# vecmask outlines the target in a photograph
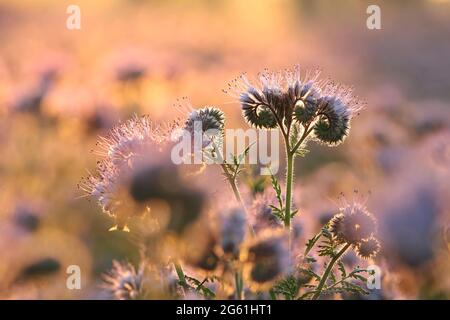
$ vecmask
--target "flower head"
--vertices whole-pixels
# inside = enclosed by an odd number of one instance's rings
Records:
[[[205,132],[209,130],[214,130],[223,131],[225,118],[223,112],[217,108],[213,107],[204,107],[200,109],[194,110],[190,113],[188,118],[185,124],[185,129],[194,134],[195,127],[195,123],[198,122],[201,124],[201,131]]]
[[[320,71],[307,72],[303,78],[299,66],[296,66],[292,69],[288,69],[281,72],[272,72],[265,70],[258,75],[258,80],[253,83],[243,74],[228,84],[228,88],[224,91],[238,98],[242,107],[244,118],[253,126],[263,128],[274,128],[280,125],[284,121],[287,125],[291,123],[294,109],[300,101],[307,105],[314,103],[320,90],[316,81]]]
[[[330,223],[330,230],[337,241],[345,243],[357,244],[363,240],[370,238],[376,231],[377,224],[373,215],[360,203],[355,202],[340,209],[340,213],[334,216]]]
[[[96,154],[111,161],[115,165],[119,165],[125,162],[131,165],[134,159],[147,152],[147,150],[168,141],[170,132],[170,128],[164,128],[153,123],[147,115],[139,117],[135,114],[132,118],[122,123],[111,129],[108,135],[104,137],[100,137],[97,143],[98,148]]]
[[[344,141],[348,134],[350,126],[350,120],[362,107],[356,98],[352,95],[352,89],[341,86],[329,84],[323,89],[323,94],[317,102],[317,112],[316,110],[317,121],[314,126],[314,136],[320,141],[330,146],[336,145]]]
[[[202,137],[203,148],[209,145],[212,141],[214,139],[223,135],[225,123],[225,115],[220,109],[213,106],[206,106],[199,109],[194,109],[186,97],[177,100],[177,103],[174,105],[182,115],[182,120],[183,124],[176,129],[175,136],[180,137],[183,131],[187,132],[193,140],[196,134]]]
[[[370,238],[362,240],[359,243],[356,248],[356,252],[358,256],[364,259],[371,259],[375,257],[379,251],[380,249],[380,245],[379,241],[375,238],[374,237],[370,237]]]
[[[113,261],[113,267],[111,271],[103,275],[104,283],[103,287],[110,292],[115,299],[122,300],[131,300],[138,299],[142,296],[143,292],[143,283],[144,269],[142,265],[137,271],[134,266],[129,263],[121,263],[117,261]]]
[[[258,81],[251,82],[244,74],[230,82],[225,92],[230,94],[238,99],[241,105],[244,117],[252,126],[269,129],[279,127],[285,132],[290,132],[290,126],[296,123],[302,125],[305,130],[312,129],[308,133],[312,130],[317,140],[330,146],[336,145],[343,142],[348,133],[351,119],[362,107],[358,100],[352,95],[352,89],[336,84],[329,80],[319,80],[320,70],[307,71],[303,76],[299,65],[293,68],[278,72],[270,72],[266,70],[259,74]]]
[[[167,221],[167,229],[179,233],[201,213],[203,198],[201,193],[182,186],[179,173],[174,166],[164,161],[167,151],[164,147],[168,141],[170,129],[154,125],[147,116],[140,117],[136,116],[111,130],[108,136],[100,138],[98,144],[100,149],[97,153],[104,158],[97,163],[96,173],[88,175],[78,186],[90,196],[96,198],[104,212],[115,218],[116,225],[110,230],[128,230],[127,224],[130,217],[139,216],[149,211],[149,201],[156,199],[164,201],[170,209]]]

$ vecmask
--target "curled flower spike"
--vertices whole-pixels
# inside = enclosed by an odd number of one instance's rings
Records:
[[[142,264],[137,271],[134,266],[129,263],[121,263],[117,261],[113,261],[113,267],[111,271],[103,275],[104,284],[103,287],[110,292],[115,299],[122,300],[132,300],[139,299],[143,294],[143,284],[144,268]]]
[[[266,70],[260,74],[257,81],[251,82],[244,74],[229,83],[225,91],[238,99],[241,105],[244,117],[253,127],[270,129],[278,127],[287,134],[295,120],[307,129],[311,127],[317,140],[330,146],[335,146],[343,142],[348,134],[352,117],[362,108],[361,103],[353,96],[352,89],[336,84],[329,80],[319,80],[320,70],[307,71],[303,77],[299,65],[293,68],[278,72],[270,72]]]
[[[185,120],[184,124],[181,128],[188,131],[193,135],[195,127],[195,122],[199,122],[202,126],[198,129],[201,129],[203,133],[209,130],[217,130],[221,132],[223,131],[225,124],[225,116],[223,112],[219,109],[213,106],[206,106],[202,108],[198,109],[193,108],[186,96],[182,98],[178,99],[177,98],[177,102],[174,106]]]
[[[356,245],[363,240],[370,238],[376,231],[377,225],[375,217],[360,203],[348,204],[346,207],[340,209],[340,213],[334,216],[330,223],[330,230],[337,241]]]
[[[258,128],[275,128],[277,125],[277,120],[268,106],[264,104],[263,100],[264,98],[258,92],[255,88],[250,87],[246,93],[241,95],[240,100],[242,107],[244,118],[252,125]]]
[[[192,133],[194,132],[195,128],[195,122],[200,122],[202,126],[201,129],[203,133],[209,130],[217,130],[222,132],[224,128],[225,117],[222,111],[217,108],[213,107],[205,107],[200,109],[192,111],[189,116],[185,124],[185,129]]]
[[[340,86],[336,86],[328,85],[324,91],[328,92],[317,101],[317,110],[316,112],[318,119],[314,127],[314,136],[320,141],[330,146],[334,146],[339,144],[344,141],[348,134],[350,126],[350,121],[354,114],[359,111],[362,107],[357,100],[353,97],[351,89]]]
[[[358,245],[357,244],[356,251],[357,255],[363,259],[371,259],[375,257],[380,250],[380,244],[379,242],[376,238],[372,237],[370,238],[362,240]]]
[[[293,119],[294,110],[297,106],[304,105],[310,106],[314,105],[320,90],[322,83],[317,81],[320,72],[316,70],[309,72],[302,78],[300,66],[296,66],[292,69],[287,69],[281,72],[271,72],[267,70],[259,74],[258,80],[254,84],[243,74],[228,84],[228,88],[223,91],[239,99],[242,107],[244,118],[253,126],[260,128],[274,128],[281,125],[290,126]]]
[[[196,151],[202,151],[207,147],[212,145],[216,147],[220,146],[222,141],[225,125],[225,114],[219,109],[212,106],[208,106],[198,109],[194,109],[187,100],[185,97],[176,101],[178,102],[175,106],[182,115],[184,119],[184,124],[173,131],[173,137],[176,141],[187,132],[193,141],[197,136],[202,138],[200,149]]]
[[[287,238],[285,234],[281,232],[275,232],[267,230],[256,238],[252,239],[244,248],[241,253],[241,260],[244,264],[244,276],[246,280],[254,291],[264,291],[270,289],[275,282],[287,272],[289,265],[289,253],[287,243]]]

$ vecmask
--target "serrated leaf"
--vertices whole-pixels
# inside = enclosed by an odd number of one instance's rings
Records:
[[[312,238],[308,240],[306,244],[305,257],[307,256],[317,242],[321,237],[322,235],[322,231],[321,231]]]
[[[340,259],[338,262],[338,268],[341,274],[342,279],[343,278],[346,278],[347,275],[344,264],[343,263]]]
[[[280,208],[283,208],[282,193],[281,187],[278,181],[271,171],[270,170],[271,176],[271,183],[276,195]]]
[[[299,289],[298,283],[294,276],[290,275],[283,279],[278,282],[272,289],[274,293],[283,295],[284,296],[286,300],[290,300],[295,299],[298,293]]]

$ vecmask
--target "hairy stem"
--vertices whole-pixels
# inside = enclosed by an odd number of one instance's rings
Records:
[[[286,177],[286,194],[285,192],[286,200],[286,209],[285,213],[284,222],[286,228],[290,228],[291,222],[292,197],[292,192],[294,173],[295,156],[298,149],[313,129],[306,125],[304,132],[298,142],[291,149],[290,145],[289,140],[285,140],[286,156],[287,160]]]
[[[350,243],[344,246],[332,259],[329,263],[324,273],[321,278],[321,280],[316,290],[316,292],[312,298],[312,300],[317,300],[320,296],[323,288],[332,270],[334,265],[339,259],[346,251],[351,245]]]
[[[244,210],[247,217],[248,215],[247,209],[241,197],[240,192],[237,185],[235,177],[230,173],[225,163],[220,164],[224,174],[226,177],[231,187],[233,192],[236,199],[240,204]],[[253,228],[251,224],[249,223],[248,222],[248,227],[249,231],[252,236],[256,236]]]
[[[285,227],[289,229],[291,224],[291,218],[292,196],[292,188],[294,172],[294,154],[292,154],[288,149],[287,152],[287,161],[286,178],[285,205],[286,209],[285,210],[284,223]]]
[[[236,199],[241,205],[245,210],[246,208],[241,197],[240,192],[237,186],[236,181],[231,174],[228,169],[226,165],[227,164],[222,163],[221,166],[222,169],[231,187],[233,192]]]

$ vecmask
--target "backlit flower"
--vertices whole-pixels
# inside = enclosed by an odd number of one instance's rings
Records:
[[[104,284],[103,287],[110,292],[115,299],[122,300],[132,300],[139,299],[143,293],[143,285],[144,269],[141,265],[137,271],[134,266],[129,263],[121,263],[117,261],[113,261],[113,267],[109,273],[103,275]]]
[[[340,213],[334,216],[330,223],[330,230],[337,241],[344,243],[356,244],[362,241],[362,240],[370,238],[376,231],[377,224],[373,215],[361,204],[354,202],[356,203],[349,204],[340,209]]]

